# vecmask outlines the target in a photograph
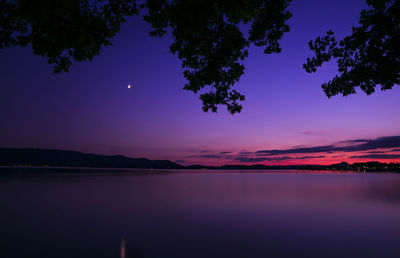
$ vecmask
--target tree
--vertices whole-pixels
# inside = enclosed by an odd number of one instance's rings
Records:
[[[162,37],[170,27],[174,40],[169,50],[181,60],[187,82],[183,89],[197,93],[206,86],[210,87],[210,91],[200,95],[204,111],[217,111],[217,105],[226,105],[228,110],[233,114],[241,111],[242,107],[238,102],[245,100],[244,96],[232,88],[244,72],[243,60],[247,57],[250,44],[264,47],[266,54],[281,52],[279,41],[289,28],[285,22],[292,15],[286,10],[291,0],[149,0],[140,5],[133,0],[0,0],[0,48],[15,46],[31,46],[34,53],[45,57],[49,64],[54,64],[54,72],[68,71],[73,61],[92,60],[100,51],[103,46],[111,45],[111,39],[119,32],[120,24],[125,22],[126,17],[142,14],[144,19],[152,25],[151,36]],[[242,32],[243,24],[250,24],[247,38]]]
[[[328,31],[326,36],[316,38],[316,40],[308,42],[310,49],[315,52],[315,56],[311,58],[307,58],[307,62],[303,66],[308,73],[316,72],[317,68],[322,66],[323,62],[329,62],[333,57],[337,62],[339,75],[335,76],[332,80],[322,85],[323,90],[328,97],[340,94],[344,96],[356,93],[355,87],[359,87],[368,95],[374,93],[376,85],[380,85],[381,90],[392,89],[393,85],[400,85],[400,0],[366,0],[369,8],[361,12],[359,26],[353,27],[351,35],[338,42],[337,41],[332,31]]]
[[[94,56],[100,54],[100,49],[104,46],[111,45],[110,40],[118,33],[121,23],[125,21],[125,17],[134,15],[138,13],[138,9],[135,1],[112,0],[108,1],[68,0],[0,0],[0,48],[15,46],[27,46],[28,44],[32,47],[34,54],[40,55],[47,58],[49,64],[54,64],[54,72],[58,73],[62,71],[67,71],[72,64],[72,60],[77,61],[92,60]]]

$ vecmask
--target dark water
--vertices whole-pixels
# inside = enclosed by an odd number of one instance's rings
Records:
[[[58,170],[56,174],[45,173],[13,176],[0,176],[0,257],[8,258],[17,257],[121,257],[121,241],[127,257],[325,257],[400,257],[400,174],[383,173],[359,174],[346,173],[240,172],[193,172],[187,171],[151,173],[130,172],[110,173],[91,171],[68,171]]]

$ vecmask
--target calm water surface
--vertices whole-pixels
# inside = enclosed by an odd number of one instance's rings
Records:
[[[0,257],[9,258],[18,257],[116,257],[122,257],[121,248],[129,258],[140,257],[337,257],[400,257],[400,174],[390,173],[359,174],[355,173],[329,173],[277,171],[258,172],[250,171],[228,172],[161,171],[157,173],[142,171],[123,172],[99,170],[58,170],[51,171],[56,173],[35,173],[5,176],[0,169],[0,250]]]

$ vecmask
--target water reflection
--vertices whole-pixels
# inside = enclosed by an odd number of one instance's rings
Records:
[[[132,257],[324,257],[400,257],[400,222],[400,174],[255,173],[251,172],[237,173],[188,173],[182,172],[163,174],[120,175],[115,173],[85,174],[72,174],[67,172],[58,176],[50,175],[32,176],[28,179],[23,177],[0,177],[0,257],[14,258],[31,257],[77,257],[116,257],[120,252],[120,257]]]
[[[123,237],[121,240],[120,254],[120,258],[126,258],[125,251],[125,240]]]
[[[397,206],[400,202],[400,179],[391,179],[389,180],[382,180],[378,182],[372,183],[367,187],[365,189],[366,198],[375,199],[380,202],[387,202]]]

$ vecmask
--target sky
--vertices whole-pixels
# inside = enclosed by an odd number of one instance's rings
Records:
[[[61,149],[109,155],[120,154],[135,158],[168,159],[183,165],[262,164],[270,165],[303,164],[330,164],[345,161],[350,163],[377,160],[383,162],[400,161],[400,87],[396,86],[391,90],[367,96],[362,92],[347,97],[337,96],[327,99],[320,85],[336,75],[336,63],[325,64],[317,73],[307,74],[301,67],[312,54],[306,43],[332,29],[339,40],[349,34],[352,26],[357,24],[360,11],[367,6],[364,0],[304,0],[292,2],[290,10],[294,16],[288,21],[291,29],[281,40],[282,54],[265,55],[262,48],[251,47],[249,55],[245,62],[245,73],[234,87],[246,96],[241,114],[232,115],[221,106],[217,113],[203,112],[199,96],[182,89],[185,83],[180,60],[167,51],[172,39],[167,35],[161,39],[148,36],[150,26],[138,17],[130,18],[121,28],[121,32],[112,40],[113,46],[104,48],[91,62],[74,63],[68,73],[54,74],[44,58],[34,55],[29,47],[25,48],[17,47],[0,50],[0,147],[19,147]]]

